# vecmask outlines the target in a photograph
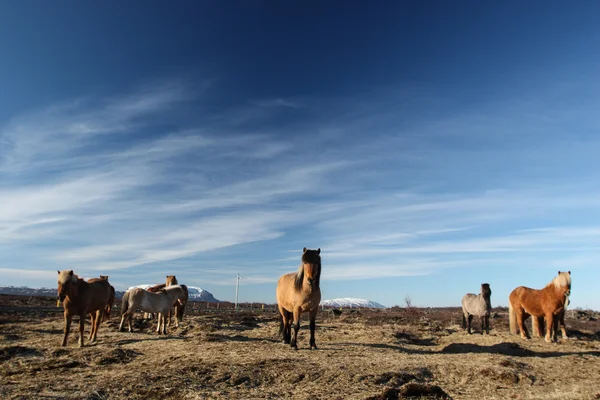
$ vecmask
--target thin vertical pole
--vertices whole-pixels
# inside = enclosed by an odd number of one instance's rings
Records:
[[[236,296],[235,305],[235,309],[238,310],[238,302],[239,284],[240,277],[239,272],[236,277]]]

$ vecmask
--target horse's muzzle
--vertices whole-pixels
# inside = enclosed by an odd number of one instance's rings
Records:
[[[307,281],[309,284],[310,285],[312,286],[314,282],[314,279],[312,278],[308,278]]]

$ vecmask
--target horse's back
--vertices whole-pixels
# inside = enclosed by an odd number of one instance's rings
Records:
[[[107,280],[98,280],[91,282],[87,282],[86,293],[85,297],[88,297],[88,312],[96,311],[104,308],[111,298],[112,292],[112,287]]]
[[[468,309],[470,304],[476,299],[477,299],[477,295],[476,295],[472,293],[468,293],[463,296],[461,303],[463,310],[467,310]]]

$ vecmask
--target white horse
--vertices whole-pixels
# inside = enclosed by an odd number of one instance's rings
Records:
[[[137,288],[132,289],[126,292],[123,297],[121,309],[121,322],[119,327],[119,331],[123,331],[123,325],[126,318],[128,322],[129,332],[132,332],[132,320],[133,314],[138,308],[145,312],[158,314],[157,334],[161,334],[161,329],[163,334],[166,334],[166,323],[169,313],[175,302],[184,295],[184,289],[178,285],[165,287],[156,293],[149,292],[143,289]]]

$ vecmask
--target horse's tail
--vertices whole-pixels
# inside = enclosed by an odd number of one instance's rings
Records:
[[[121,306],[121,316],[128,310],[129,306],[129,297],[130,293],[128,290],[123,296]]]
[[[515,311],[511,302],[509,300],[509,325],[510,333],[516,335],[517,333],[517,320]]]

